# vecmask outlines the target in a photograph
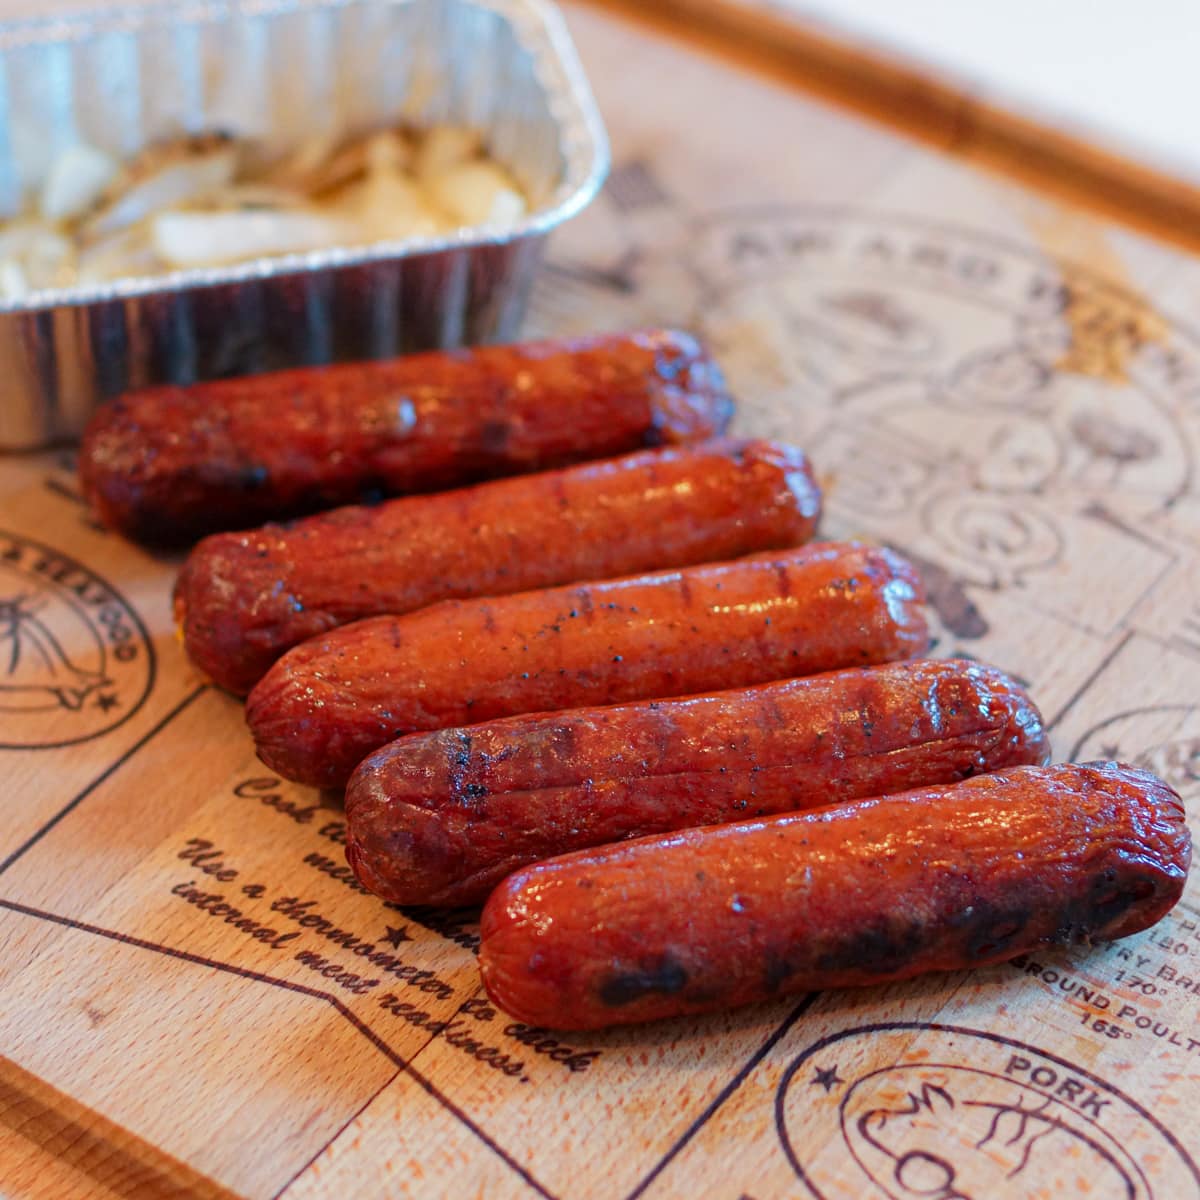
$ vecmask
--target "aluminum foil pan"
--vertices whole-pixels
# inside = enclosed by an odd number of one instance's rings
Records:
[[[490,153],[513,172],[531,199],[531,216],[504,232],[469,229],[450,235],[354,247],[32,294],[20,303],[0,304],[0,449],[34,448],[77,435],[96,404],[125,390],[341,360],[387,357],[414,350],[511,339],[517,334],[547,232],[590,202],[607,173],[608,151],[604,130],[562,18],[545,0],[234,0],[222,3],[160,5],[0,26],[0,217],[20,213],[58,152],[81,139],[122,159],[179,133],[220,130],[257,139],[266,153],[284,154],[321,131],[350,137],[374,128],[452,122],[481,128]]]

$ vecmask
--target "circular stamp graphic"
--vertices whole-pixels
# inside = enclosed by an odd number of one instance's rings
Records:
[[[692,267],[700,297],[694,319],[729,375],[757,431],[802,439],[835,483],[829,495],[830,512],[847,527],[908,541],[917,535],[956,577],[979,586],[1003,588],[1062,565],[1074,533],[1070,517],[1097,505],[1134,523],[1164,511],[1191,487],[1200,433],[1193,416],[1200,391],[1200,343],[1137,297],[1093,271],[1052,261],[1034,249],[980,233],[903,217],[840,210],[778,209],[734,211],[698,221],[683,253]]]
[[[1121,530],[1149,526],[1193,487],[1200,444],[1200,336],[1103,272],[1108,260],[1079,264],[1045,254],[1036,245],[931,220],[843,207],[756,206],[664,221],[663,206],[629,209],[603,196],[592,214],[587,258],[551,261],[555,328],[570,327],[575,316],[620,306],[627,324],[686,320],[709,344],[739,399],[739,423],[746,432],[802,442],[828,480],[828,527],[838,535],[863,532],[938,562],[958,584],[1000,591],[1053,575],[1067,606],[1094,587],[1094,557],[1118,557],[1129,545]],[[1136,598],[1118,590],[1111,607]]]
[[[996,1034],[948,1025],[911,1022],[862,1026],[825,1038],[804,1051],[787,1069],[777,1094],[776,1119],[786,1156],[811,1194],[821,1200],[853,1196],[862,1200],[1018,1200],[1086,1195],[1093,1200],[1193,1200],[1200,1195],[1200,1171],[1177,1138],[1137,1102],[1085,1069],[1028,1044]]]
[[[95,738],[119,726],[141,706],[152,687],[155,669],[154,651],[146,629],[136,612],[112,586],[74,559],[23,536],[0,532],[0,749],[56,748]]]

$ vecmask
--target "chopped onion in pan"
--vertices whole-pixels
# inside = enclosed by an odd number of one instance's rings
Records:
[[[510,227],[528,212],[527,199],[509,172],[487,156],[478,131],[456,126],[436,126],[422,133],[406,130],[375,131],[338,142],[327,133],[317,134],[279,162],[250,170],[258,148],[220,133],[192,135],[151,147],[122,167],[100,150],[80,142],[55,157],[40,185],[36,212],[0,223],[0,301],[16,301],[37,290],[156,274],[164,271],[225,265],[270,256],[447,234],[465,226]]]

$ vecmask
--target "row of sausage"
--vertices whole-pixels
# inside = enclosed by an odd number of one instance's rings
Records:
[[[534,1025],[580,1029],[691,1012],[819,987],[864,983],[1001,960],[1040,945],[1122,936],[1157,921],[1181,895],[1191,852],[1181,801],[1153,776],[1114,764],[1051,767],[1040,713],[1023,689],[999,670],[969,662],[931,660],[920,579],[902,555],[867,543],[814,543],[822,495],[806,456],[792,445],[727,437],[732,403],[717,367],[687,335],[659,332],[437,355],[133,395],[98,416],[84,441],[81,475],[97,513],[129,535],[164,543],[223,528],[197,544],[180,573],[174,604],[189,656],[216,683],[241,695],[261,759],[301,784],[345,789],[349,861],[366,887],[397,904],[485,904],[480,965],[489,992],[508,1012]],[[247,523],[399,492],[402,497],[239,531]]]

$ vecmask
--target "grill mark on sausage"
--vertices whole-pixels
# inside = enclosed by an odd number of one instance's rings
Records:
[[[670,957],[665,956],[654,966],[615,974],[602,983],[598,992],[601,1002],[610,1007],[621,1007],[648,995],[674,995],[683,990],[688,983],[688,974],[682,965]]]

